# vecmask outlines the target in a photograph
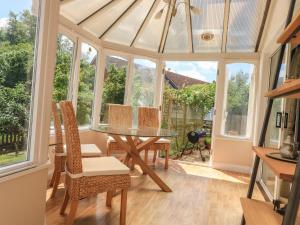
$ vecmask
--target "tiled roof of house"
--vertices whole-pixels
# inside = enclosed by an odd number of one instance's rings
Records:
[[[173,88],[179,89],[184,87],[196,84],[206,84],[207,82],[200,80],[189,77],[179,74],[170,71],[166,71],[165,74],[165,78]]]

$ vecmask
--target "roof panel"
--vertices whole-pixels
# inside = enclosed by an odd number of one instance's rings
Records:
[[[104,40],[107,41],[113,42],[129,46],[134,38],[151,7],[153,4],[154,0],[141,0],[135,8],[126,16],[120,21],[120,23],[113,27],[105,37]]]
[[[95,35],[98,37],[102,35],[105,31],[107,29],[113,24],[115,20],[117,20],[120,15],[129,7],[134,0],[114,0],[109,6],[102,10],[98,13],[82,24],[81,23],[82,28],[86,29],[86,30]]]
[[[158,0],[159,2],[158,6],[155,10],[150,19],[149,17],[149,22],[146,27],[143,31],[134,45],[134,47],[140,48],[152,51],[158,51],[159,46],[164,26],[165,21],[166,19],[168,4],[163,1],[165,0]],[[158,13],[162,8],[164,8],[162,16],[159,18],[155,18]]]
[[[193,37],[194,51],[198,53],[205,52],[221,52],[222,43],[224,12],[225,0],[191,0],[191,5],[199,8],[202,10],[202,14],[198,15],[192,13],[192,29]],[[205,40],[201,39],[201,35],[206,33],[213,34],[213,40]]]
[[[164,52],[169,53],[184,53],[189,52],[188,39],[188,32],[190,32],[187,27],[187,17],[185,7],[187,6],[184,4],[179,4],[177,10],[176,16],[171,18],[171,23],[169,29]],[[177,0],[177,5],[179,1]]]
[[[61,3],[60,12],[62,14],[68,19],[76,24],[77,24],[85,18],[86,18],[93,13],[98,9],[99,9],[112,0],[74,0],[72,1],[66,1],[66,3]]]
[[[227,40],[226,51],[229,52],[254,52],[256,43],[258,36],[264,13],[266,4],[266,0],[231,0],[230,9]]]

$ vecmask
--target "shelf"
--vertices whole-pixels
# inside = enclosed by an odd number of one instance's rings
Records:
[[[300,24],[300,11],[298,14],[293,20],[286,28],[283,32],[279,37],[277,40],[277,43],[279,43],[283,44],[289,42],[296,44],[299,44],[300,42],[300,36],[299,32]]]
[[[295,171],[296,165],[297,164],[282,161],[270,158],[266,156],[267,153],[274,152],[278,151],[278,150],[270,148],[268,148],[254,147],[254,151],[258,156],[261,160],[263,160],[268,167],[281,179],[287,181],[291,182],[293,179]]]
[[[274,98],[284,97],[289,98],[293,98],[300,99],[300,79],[289,79],[291,80],[286,80],[282,85],[275,89],[270,91],[265,94],[265,97]]]
[[[243,210],[244,215],[246,222],[247,225],[281,225],[283,217],[277,213],[273,210],[273,206],[271,203],[245,198],[241,198],[241,203]]]

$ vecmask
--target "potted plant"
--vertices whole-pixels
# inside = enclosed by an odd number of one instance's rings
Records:
[[[206,136],[205,141],[206,148],[210,150],[211,148],[211,137],[207,137]]]

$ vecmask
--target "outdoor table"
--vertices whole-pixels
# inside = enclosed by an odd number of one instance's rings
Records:
[[[164,138],[176,136],[176,133],[170,130],[158,128],[125,128],[113,127],[106,125],[101,125],[97,128],[93,128],[94,131],[108,134],[110,136],[117,142],[120,147],[126,151],[126,156],[124,160],[124,164],[128,165],[130,158],[136,164],[140,166],[144,174],[148,174],[152,179],[163,191],[168,192],[173,191],[168,187],[166,183],[162,181],[160,177],[147,165],[141,157],[140,154],[143,150],[149,148],[149,146],[157,141],[161,138]],[[142,141],[138,138],[147,137],[147,141]],[[127,141],[122,140],[121,136],[125,136]],[[139,139],[139,142],[135,141],[135,139]]]

